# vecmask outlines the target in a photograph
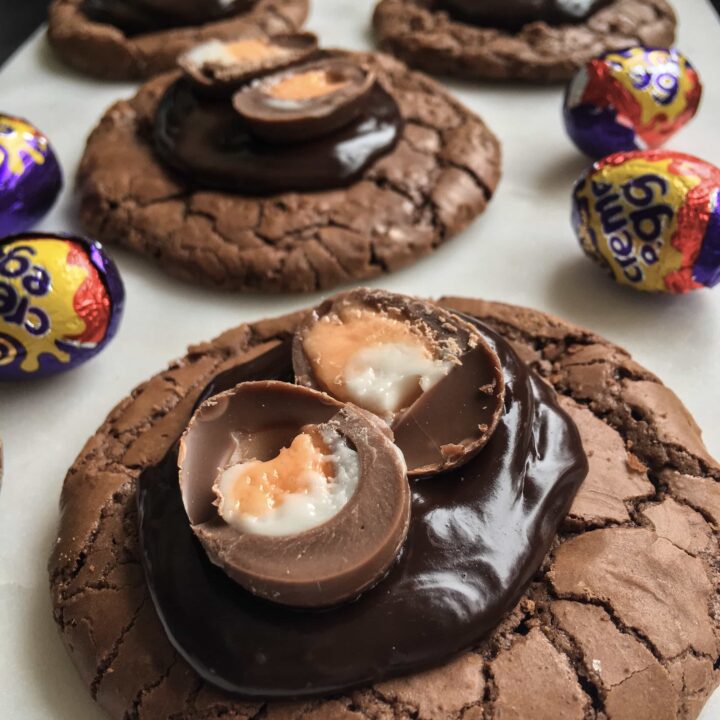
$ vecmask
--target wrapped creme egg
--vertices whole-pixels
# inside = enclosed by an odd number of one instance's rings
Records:
[[[695,115],[699,105],[702,89],[698,74],[685,56],[676,49],[657,49],[641,47],[632,47],[625,50],[606,53],[590,61],[575,74],[567,89],[564,104],[564,121],[568,134],[579,149],[591,157],[598,158],[615,152],[657,148],[663,144]]]
[[[39,234],[12,235],[0,241],[0,381],[51,375],[77,366],[102,350],[115,334],[121,317],[124,301],[124,288],[116,267],[98,243],[78,236]]]
[[[25,120],[0,113],[0,236],[21,232],[30,228],[51,208],[62,186],[62,175],[59,163],[46,137],[36,128]]]
[[[584,251],[608,270],[615,280],[639,290],[673,293],[683,293],[704,287],[711,287],[720,282],[720,168],[695,157],[670,151],[654,150],[614,154],[594,163],[577,181],[573,194],[573,227]]]

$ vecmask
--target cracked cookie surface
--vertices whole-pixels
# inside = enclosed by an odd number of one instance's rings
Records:
[[[301,27],[308,15],[309,0],[259,0],[251,11],[199,26],[165,30],[129,37],[113,26],[89,20],[81,10],[84,0],[53,0],[49,12],[47,36],[50,44],[61,59],[76,70],[107,80],[127,80],[147,78],[175,68],[177,57],[192,46],[209,39],[230,39],[247,30],[256,28],[270,34],[291,32]]]
[[[135,484],[143,469],[159,462],[184,429],[198,395],[216,373],[265,351],[294,331],[303,313],[237,327],[211,342],[189,348],[188,355],[137,388],[113,410],[68,473],[62,493],[60,530],[49,565],[54,612],[65,644],[94,698],[117,720],[205,720],[211,718],[282,720],[573,720],[695,720],[720,676],[713,668],[720,652],[720,601],[715,590],[720,580],[720,466],[707,453],[696,425],[675,395],[624,351],[592,333],[527,308],[449,297],[440,304],[478,317],[510,340],[514,348],[555,388],[578,425],[590,463],[590,471],[551,550],[520,603],[477,648],[430,672],[384,682],[340,697],[299,702],[250,703],[226,695],[203,682],[175,652],[164,633],[145,585],[138,547]]]
[[[592,58],[605,52],[640,45],[652,47],[669,47],[674,40],[676,21],[673,10],[665,0],[616,0],[580,24],[552,26],[542,22],[529,23],[516,33],[458,22],[444,12],[433,10],[434,0],[381,0],[375,9],[373,23],[380,49],[391,52],[412,66],[436,74],[445,74],[475,80],[485,79],[502,80],[516,79],[538,82],[554,82],[570,79],[576,70]]]
[[[288,193],[256,198],[191,188],[183,179],[165,170],[154,157],[151,136],[153,116],[160,97],[175,75],[162,76],[144,85],[134,98],[111,106],[89,138],[78,176],[82,222],[89,233],[103,241],[122,244],[145,255],[165,270],[181,278],[226,289],[295,292],[315,291],[393,271],[429,253],[459,231],[485,209],[500,177],[500,143],[482,121],[432,80],[409,70],[401,63],[384,55],[354,54],[356,59],[373,67],[381,82],[397,100],[405,125],[396,148],[373,164],[359,181],[346,188],[313,193]]]

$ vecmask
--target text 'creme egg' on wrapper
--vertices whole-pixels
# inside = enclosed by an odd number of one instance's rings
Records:
[[[47,138],[35,127],[25,120],[0,113],[0,236],[21,232],[31,228],[52,206],[62,186],[62,175],[59,163]]]
[[[720,282],[720,169],[695,157],[670,151],[655,150],[617,153],[594,163],[577,181],[573,195],[573,226],[584,251],[592,258],[608,269],[617,281],[639,290],[672,293],[683,293],[704,287],[711,287]]]
[[[116,267],[98,243],[84,238],[66,235],[38,234],[16,235],[0,240],[0,381],[15,380],[50,375],[73,368],[97,354],[113,337],[119,324],[124,302],[124,288]]]
[[[659,49],[633,47],[625,50],[609,52],[590,61],[578,71],[568,86],[564,103],[564,120],[568,134],[579,149],[593,158],[599,158],[615,152],[657,148],[662,145],[694,116],[699,106],[702,88],[698,74],[685,56],[676,49]]]

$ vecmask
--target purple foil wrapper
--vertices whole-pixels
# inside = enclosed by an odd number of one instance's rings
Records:
[[[700,252],[693,268],[693,276],[696,281],[708,287],[713,287],[720,284],[720,190],[716,190],[712,195],[707,229]]]
[[[30,228],[51,208],[62,186],[62,172],[56,157],[46,137],[36,128],[25,120],[12,116],[0,114],[0,236],[21,232]]]

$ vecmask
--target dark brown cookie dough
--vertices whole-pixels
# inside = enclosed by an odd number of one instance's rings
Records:
[[[393,271],[425,255],[462,229],[485,208],[501,176],[499,143],[483,121],[455,100],[438,84],[386,55],[358,54],[359,59],[373,68],[397,101],[406,124],[396,148],[369,167],[362,180],[342,189],[312,193],[287,193],[259,198],[191,188],[183,179],[164,170],[153,153],[151,127],[158,100],[175,75],[159,77],[144,85],[134,98],[112,105],[90,136],[78,175],[82,222],[90,234],[105,242],[122,244],[148,256],[163,269],[182,278],[227,289],[294,292],[313,291]]]
[[[482,79],[508,80],[517,79],[538,82],[554,82],[569,79],[577,69],[590,59],[604,52],[639,44],[657,47],[668,47],[674,40],[676,21],[673,10],[665,0],[616,0],[580,24],[553,26],[540,22],[528,24],[516,33],[493,28],[469,25],[451,19],[446,12],[432,11],[433,0],[381,0],[375,10],[373,23],[377,39],[381,48],[394,54],[412,66],[436,74],[446,74],[475,80]]]
[[[211,376],[289,335],[303,316],[299,314],[234,328],[210,343],[192,347],[186,357],[138,388],[112,411],[103,425],[89,441],[66,478],[61,501],[62,519],[50,566],[54,612],[66,646],[95,699],[117,720],[203,720],[214,718],[281,720],[525,720],[694,720],[720,677],[713,667],[720,651],[720,618],[715,589],[720,578],[717,561],[720,532],[720,466],[707,453],[697,427],[676,396],[621,349],[591,333],[535,311],[506,305],[454,298],[443,301],[446,306],[476,315],[510,340],[517,351],[563,395],[563,405],[578,423],[590,462],[590,471],[551,553],[518,606],[477,649],[440,668],[330,699],[291,703],[251,703],[229,697],[202,682],[172,648],[160,624],[145,585],[137,542],[136,481],[143,469],[158,462],[185,427],[197,397]]]
[[[293,31],[302,25],[308,13],[309,0],[259,0],[251,11],[200,26],[171,29],[129,37],[114,26],[90,21],[80,9],[84,0],[53,0],[49,13],[48,28],[48,41],[62,60],[75,69],[105,79],[122,80],[146,78],[173,69],[178,55],[198,43],[210,39],[230,39],[247,30],[256,28],[272,35]]]

